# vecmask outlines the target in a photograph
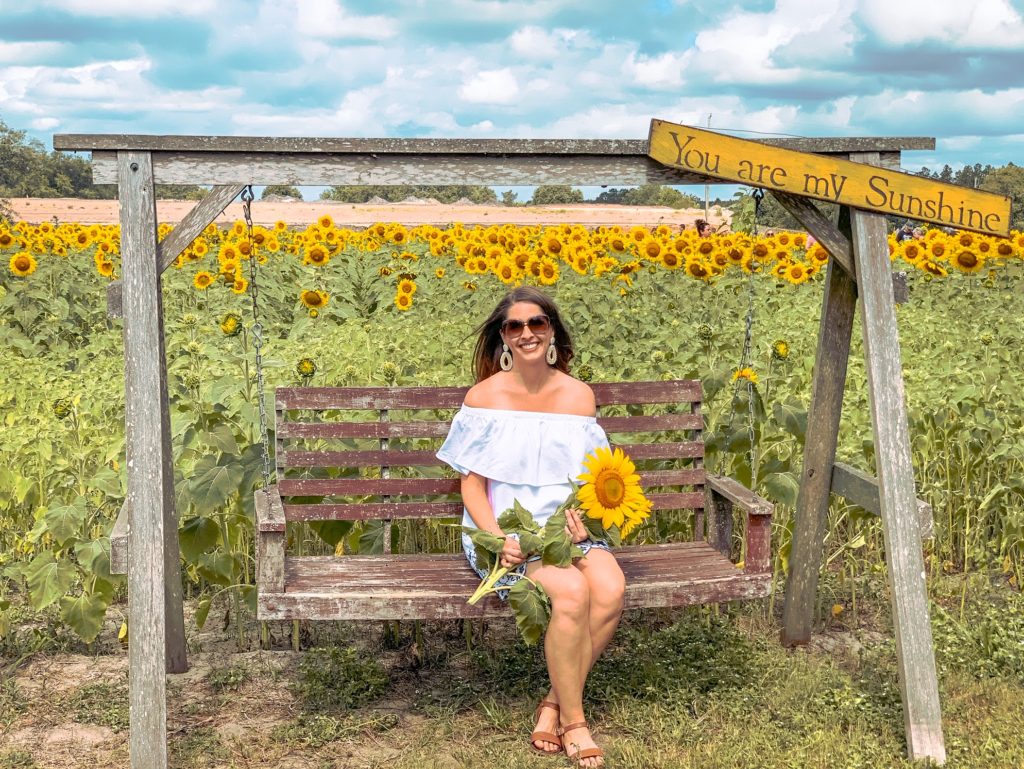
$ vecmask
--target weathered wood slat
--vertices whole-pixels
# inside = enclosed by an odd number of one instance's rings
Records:
[[[236,185],[232,186],[216,185],[182,220],[157,247],[159,269],[161,273],[171,266],[177,258],[227,206],[241,191],[243,187]],[[117,280],[108,285],[107,290],[108,316],[113,317],[121,317],[122,294],[121,280]]]
[[[167,626],[166,585],[169,581],[165,548],[168,521],[165,500],[173,497],[173,486],[168,490],[163,455],[166,442],[160,405],[167,392],[160,374],[164,368],[160,277],[156,260],[156,220],[152,168],[148,153],[121,153],[117,164],[121,221],[122,262],[125,273],[125,321],[126,455],[129,468],[128,496],[131,501],[131,526],[134,536],[128,579],[131,631],[129,637],[129,750],[132,769],[163,769],[166,765],[166,673],[165,654]]]
[[[707,484],[713,493],[720,495],[749,515],[773,515],[774,505],[748,489],[733,479],[713,474],[707,474]]]
[[[462,517],[464,508],[462,502],[381,502],[379,503],[347,503],[295,504],[284,504],[284,512],[288,521],[409,519],[447,517]]]
[[[891,272],[884,216],[856,211],[852,216],[854,252],[862,310],[862,329],[885,544],[907,744],[911,760],[929,759],[941,764],[946,760],[921,539],[917,522],[917,509],[903,382],[901,357],[892,291]]]
[[[429,438],[446,436],[451,424],[446,421],[423,421],[400,422],[283,422],[278,425],[278,436],[282,438]],[[686,413],[613,417],[599,417],[597,421],[608,433],[631,433],[701,429],[703,425],[701,416]]]
[[[464,601],[480,581],[468,568],[462,555],[351,557],[311,557],[286,559],[288,592],[282,594],[260,593],[260,619],[283,619],[314,616],[321,619],[435,619],[507,615],[507,606],[491,598],[472,608]],[[751,575],[741,571],[706,543],[689,542],[651,547],[632,547],[614,551],[627,577],[626,607],[673,606],[765,596],[770,589],[770,574]]]
[[[384,185],[389,186],[421,183],[425,177],[440,185],[465,184],[495,186],[504,184],[513,186],[554,184],[631,186],[652,183],[680,185],[702,183],[708,178],[692,173],[669,168],[643,155],[558,154],[525,154],[497,156],[462,154],[445,154],[279,153],[162,151],[154,153],[153,160],[156,182],[163,184],[199,184]],[[93,181],[97,184],[115,183],[111,152],[94,150],[92,158]]]
[[[858,469],[843,463],[836,462],[833,467],[831,486],[832,493],[842,496],[852,503],[877,516],[881,515],[880,499],[877,479]],[[917,521],[922,538],[930,538],[934,536],[934,517],[931,505],[922,499],[917,499]]]
[[[274,508],[280,508],[280,498],[272,491],[257,490],[254,497],[258,535],[256,539],[256,578],[261,590],[272,592],[283,592],[285,588],[285,536],[283,522],[280,528],[265,528],[270,524],[274,524],[279,517]]]
[[[277,462],[279,468],[318,467],[323,468],[327,467],[346,468],[390,466],[427,467],[447,466],[445,462],[437,458],[435,452],[430,450],[401,450],[327,451],[282,450],[278,453]]]
[[[469,387],[324,387],[320,388],[304,387],[281,387],[276,390],[276,408],[282,410],[308,409],[313,410],[335,409],[340,410],[421,409],[433,409],[437,408],[456,409],[461,406]]]
[[[849,237],[807,198],[772,189],[772,194],[778,201],[799,223],[803,225],[842,267],[851,276],[855,276],[852,248]]]
[[[619,433],[656,432],[674,430],[700,430],[704,426],[701,414],[681,413],[677,414],[645,415],[617,417],[599,417],[596,422],[608,433]]]
[[[412,450],[324,451],[284,450],[277,451],[277,464],[278,468],[317,467],[329,467],[346,468],[388,466],[430,467],[447,466],[445,462],[437,458],[435,452],[430,450]],[[703,443],[699,441],[645,444],[629,444],[617,445],[635,461],[661,459],[681,459],[702,457],[704,452]]]
[[[685,403],[700,402],[703,398],[702,386],[700,380],[674,380],[670,381],[648,381],[605,383],[592,383],[591,387],[594,393],[596,402],[599,407],[604,405]]]
[[[156,151],[226,152],[402,154],[477,154],[501,156],[511,154],[647,154],[647,139],[485,139],[274,137],[121,134],[54,134],[52,147],[59,151],[139,150]],[[829,154],[870,151],[935,150],[934,137],[892,137],[849,137],[771,138],[759,139],[760,143],[801,151]]]
[[[327,422],[315,423],[286,421],[277,424],[278,438],[307,438],[311,439],[332,438],[432,438],[447,436],[451,423],[445,421],[369,422]]]
[[[285,410],[307,409],[312,410],[336,409],[340,410],[419,409],[459,408],[469,387],[372,387],[368,388],[354,387],[283,387],[276,390],[277,408]],[[680,403],[688,403],[702,400],[701,383],[697,380],[674,380],[670,381],[647,381],[616,383],[595,383],[591,385],[598,405]]]
[[[261,489],[255,492],[255,515],[257,530],[268,532],[283,532],[286,528],[286,516],[278,486],[272,484],[265,492]]]
[[[462,503],[424,502],[397,502],[358,503],[285,504],[282,509],[288,521],[341,520],[410,519],[441,517],[461,517],[463,513]],[[669,493],[648,493],[647,497],[651,500],[653,511],[702,509],[704,504],[703,491]],[[279,531],[284,529],[276,524],[266,524],[269,528],[260,528],[266,531]]]
[[[797,500],[792,545],[783,611],[782,644],[788,646],[806,644],[810,640],[827,520],[832,468],[836,451],[857,297],[857,290],[853,271],[844,270],[830,261],[826,269],[826,285],[818,338],[802,470]],[[850,208],[841,207],[839,229],[845,238],[850,231]]]
[[[337,478],[335,479],[279,479],[278,486],[282,497],[299,496],[362,495],[427,495],[456,494],[460,492],[461,478],[421,479],[395,478],[386,479]]]
[[[282,497],[300,496],[403,495],[431,495],[458,494],[461,490],[461,478],[383,478],[375,479],[353,478],[309,479],[284,479],[278,480],[277,488]],[[643,471],[639,472],[641,485],[646,488],[683,485],[687,486],[703,484],[704,470],[686,469],[675,470]]]

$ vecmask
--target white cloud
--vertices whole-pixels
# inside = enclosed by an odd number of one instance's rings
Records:
[[[691,78],[720,83],[750,83],[773,84],[794,82],[811,74],[804,68],[780,65],[775,58],[791,57],[806,60],[808,51],[818,51],[820,56],[838,57],[844,55],[854,38],[850,20],[852,8],[842,0],[778,0],[774,8],[764,13],[740,11],[726,16],[718,26],[700,31],[696,37],[695,46],[684,54],[687,71],[693,70]],[[827,35],[827,47],[822,47],[823,35]]]
[[[220,4],[215,0],[35,0],[35,5],[63,10],[79,15],[96,17],[115,16],[128,16],[134,18],[150,18],[171,15],[202,16],[216,11]]]
[[[294,11],[294,25],[297,32],[302,35],[317,38],[347,38],[381,40],[392,38],[398,33],[397,24],[394,19],[383,15],[363,16],[349,15],[338,0],[291,0],[288,4]]]
[[[32,120],[30,124],[31,128],[38,131],[50,131],[59,126],[61,121],[59,119],[51,117],[44,117]]]
[[[0,64],[6,63],[25,64],[33,63],[57,55],[64,47],[61,43],[53,42],[12,42],[0,41]]]
[[[586,34],[577,30],[561,28],[549,31],[538,26],[525,26],[515,31],[508,39],[510,47],[518,54],[526,59],[550,60],[571,47],[575,48],[589,46],[593,43]]]
[[[623,71],[632,81],[641,86],[649,88],[677,88],[682,85],[683,81],[682,73],[686,54],[676,54],[672,52],[667,52],[658,56],[648,57],[631,53],[623,66]]]
[[[480,71],[463,83],[458,92],[459,97],[467,102],[482,104],[509,104],[515,102],[519,94],[519,86],[516,78],[510,68]]]
[[[974,0],[970,3],[959,0],[862,0],[858,13],[860,19],[872,33],[890,45],[903,46],[934,42],[958,49],[977,47],[987,49],[1018,48],[1024,44],[1024,18],[1007,0]]]

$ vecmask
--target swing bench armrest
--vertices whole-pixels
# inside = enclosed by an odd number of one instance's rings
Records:
[[[705,478],[708,495],[709,509],[714,517],[709,528],[709,533],[713,544],[728,557],[732,547],[732,507],[736,506],[746,514],[744,558],[743,569],[748,575],[771,572],[770,545],[771,517],[774,511],[774,505],[733,479],[708,473]]]
[[[262,532],[284,532],[286,528],[286,522],[282,499],[276,485],[272,484],[265,490],[259,489],[254,492],[255,498],[255,508],[257,531]]]

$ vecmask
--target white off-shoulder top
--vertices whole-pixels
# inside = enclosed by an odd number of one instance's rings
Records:
[[[569,414],[482,408],[463,406],[453,419],[449,433],[437,456],[463,475],[474,472],[488,479],[488,496],[496,517],[512,505],[514,499],[533,513],[535,519],[541,527],[570,493],[569,479],[575,479],[585,469],[582,463],[587,454],[600,447],[609,447],[607,436],[594,417]],[[464,511],[463,526],[476,527],[468,512]]]

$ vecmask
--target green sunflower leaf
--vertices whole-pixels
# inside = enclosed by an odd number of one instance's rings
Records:
[[[101,630],[107,606],[107,602],[101,594],[83,594],[78,596],[65,596],[60,601],[61,616],[65,623],[74,630],[77,635],[87,643],[93,642]]]
[[[535,645],[543,635],[550,618],[550,601],[540,586],[526,579],[519,579],[509,590],[509,603],[514,613],[517,627],[526,645]]]
[[[34,609],[39,610],[51,604],[66,593],[74,582],[77,575],[77,570],[72,564],[66,561],[56,561],[52,552],[47,550],[41,553],[34,558],[25,571],[29,592],[30,603]]]

